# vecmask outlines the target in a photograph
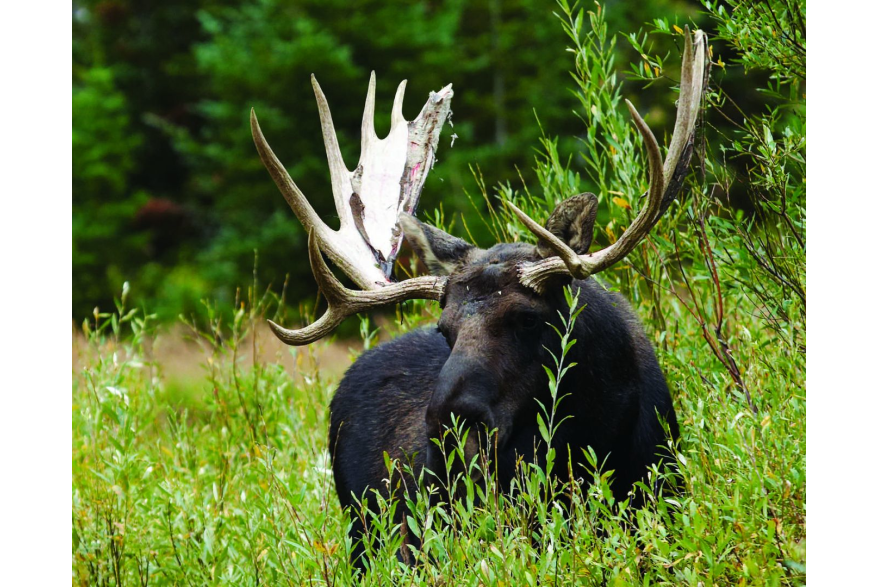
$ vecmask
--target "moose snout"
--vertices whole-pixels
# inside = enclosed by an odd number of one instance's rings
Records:
[[[491,430],[495,424],[492,412],[492,405],[498,393],[498,387],[496,379],[482,361],[464,356],[456,358],[452,355],[445,364],[439,375],[436,387],[426,413],[426,424],[431,437],[436,438],[442,435],[445,427],[452,427],[452,413],[458,421],[465,421],[465,427],[486,425]]]
[[[455,449],[457,440],[453,434],[445,434],[446,428],[453,428],[454,417],[460,428],[461,436],[468,429],[463,450],[467,464],[481,450],[486,450],[488,434],[496,428],[497,424],[494,414],[493,405],[498,393],[497,380],[482,361],[464,356],[456,357],[452,355],[441,370],[433,396],[426,413],[426,425],[430,440],[427,451],[427,467],[437,473],[444,470],[444,462],[450,452]],[[436,439],[441,441],[441,447],[435,443]]]

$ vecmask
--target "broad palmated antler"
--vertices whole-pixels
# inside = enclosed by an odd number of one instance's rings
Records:
[[[316,322],[301,330],[289,330],[269,321],[274,333],[287,344],[304,345],[326,336],[347,316],[381,305],[412,299],[439,299],[445,280],[433,277],[416,278],[399,283],[391,283],[392,268],[402,240],[399,218],[402,213],[414,214],[427,175],[435,162],[435,153],[441,129],[448,117],[453,93],[450,85],[431,95],[416,120],[408,122],[402,116],[402,105],[406,81],[400,83],[395,96],[389,136],[379,140],[374,130],[375,76],[372,72],[363,117],[360,161],[353,171],[348,171],[342,159],[328,105],[316,78],[311,78],[318,105],[336,209],[340,220],[340,229],[334,230],[323,223],[266,142],[253,110],[251,114],[251,129],[259,155],[289,205],[309,234],[309,255],[312,269],[320,287],[329,304],[329,310]],[[365,292],[348,290],[337,281],[321,257],[322,251]]]
[[[559,238],[541,226],[510,202],[505,202],[528,228],[557,255],[537,262],[521,264],[519,274],[522,284],[539,292],[543,291],[545,283],[554,275],[564,274],[583,279],[613,265],[629,254],[646,236],[679,193],[688,170],[693,150],[697,118],[706,79],[705,73],[708,67],[707,36],[700,30],[691,35],[686,27],[679,96],[677,104],[677,117],[666,161],[662,162],[660,147],[651,131],[630,102],[626,101],[635,125],[642,136],[648,156],[650,183],[645,204],[633,222],[615,243],[593,254],[578,254]]]

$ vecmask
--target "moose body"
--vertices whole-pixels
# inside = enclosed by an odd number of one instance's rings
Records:
[[[328,308],[318,320],[296,331],[268,321],[275,335],[289,345],[307,345],[326,336],[348,316],[379,306],[415,299],[439,300],[443,312],[436,327],[415,331],[363,354],[347,372],[331,404],[330,449],[339,499],[345,508],[374,490],[387,493],[384,453],[413,465],[415,475],[427,468],[441,480],[458,471],[445,471],[446,430],[457,417],[470,430],[463,448],[465,462],[489,452],[491,477],[508,489],[519,458],[541,463],[547,452],[536,418],[541,406],[551,405],[546,367],[562,352],[556,330],[569,310],[563,288],[571,286],[582,309],[576,321],[565,365],[576,363],[563,377],[554,443],[560,463],[572,462],[574,479],[586,478],[582,450],[591,447],[605,467],[614,471],[614,489],[621,497],[661,456],[661,447],[678,432],[669,392],[652,348],[632,310],[621,296],[604,290],[592,276],[622,260],[641,242],[680,192],[690,163],[708,64],[706,35],[685,33],[676,122],[665,161],[656,138],[631,103],[627,104],[648,158],[649,185],[644,204],[620,237],[606,248],[589,254],[599,198],[590,193],[559,200],[543,227],[508,200],[504,204],[536,238],[536,244],[509,243],[482,250],[412,217],[427,174],[434,164],[440,131],[450,113],[451,85],[431,95],[416,119],[409,122],[401,115],[405,81],[397,89],[388,136],[380,140],[374,133],[375,77],[370,80],[362,126],[362,153],[352,172],[343,161],[325,96],[313,76],[339,225],[337,231],[323,223],[266,142],[253,111],[250,124],[258,153],[282,194],[307,231],[309,261]],[[429,269],[429,274],[394,283],[390,274],[403,237]],[[361,289],[346,289],[326,264],[324,254]],[[354,558],[362,552],[363,518],[353,517]]]
[[[332,401],[329,444],[337,491],[342,507],[352,506],[372,489],[388,494],[385,454],[411,466],[416,476],[424,466],[444,478],[444,459],[435,441],[451,423],[450,413],[469,426],[471,438],[483,438],[486,430],[496,430],[495,447],[490,449],[496,481],[506,490],[514,476],[517,458],[544,463],[546,447],[540,436],[536,417],[541,405],[551,406],[548,379],[542,365],[554,366],[549,351],[560,357],[560,337],[546,322],[563,329],[559,316],[570,311],[560,285],[541,296],[520,285],[514,270],[520,262],[536,257],[535,246],[505,244],[486,251],[471,249],[463,266],[451,273],[439,325],[413,331],[363,354],[346,373]],[[587,478],[582,450],[591,446],[607,470],[614,470],[613,490],[622,497],[647,471],[647,467],[659,459],[670,435],[679,433],[669,391],[649,341],[625,299],[589,279],[571,282],[583,310],[576,320],[571,338],[577,340],[566,356],[566,364],[577,363],[562,379],[556,421],[564,420],[553,439],[561,463],[572,462],[574,478]],[[365,528],[359,516],[355,516],[350,536],[357,545]],[[465,450],[467,463],[480,446],[468,442]],[[363,550],[357,546],[354,558]]]

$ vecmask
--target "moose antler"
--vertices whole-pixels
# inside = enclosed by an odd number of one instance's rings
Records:
[[[378,290],[356,291],[345,288],[337,279],[323,260],[315,230],[309,231],[308,246],[310,265],[321,292],[328,302],[328,310],[317,321],[299,330],[289,330],[268,319],[271,329],[280,340],[290,345],[306,345],[328,335],[347,317],[377,306],[415,299],[440,300],[447,278],[426,276],[408,279],[398,283],[393,283]]]
[[[399,85],[393,105],[390,134],[379,140],[374,130],[375,74],[371,74],[362,123],[361,156],[355,171],[348,171],[343,161],[326,99],[315,77],[311,78],[318,105],[336,209],[340,220],[339,230],[333,230],[321,220],[269,146],[260,129],[255,113],[251,110],[251,130],[259,155],[289,205],[307,231],[310,263],[319,286],[329,305],[327,312],[314,323],[300,330],[289,330],[269,321],[273,332],[287,344],[298,345],[308,344],[328,334],[347,316],[377,306],[416,298],[439,299],[444,287],[444,279],[424,277],[393,284],[390,279],[393,264],[402,240],[399,218],[400,213],[414,213],[427,175],[435,161],[435,153],[441,129],[449,114],[453,93],[451,84],[432,94],[415,120],[407,123],[401,113],[406,80]],[[327,256],[364,291],[353,291],[343,287],[323,261],[321,251]]]
[[[688,170],[693,149],[697,117],[706,78],[705,73],[708,63],[704,58],[708,54],[706,34],[697,30],[692,37],[686,26],[679,99],[677,103],[677,117],[666,161],[662,163],[660,148],[652,132],[629,101],[625,101],[635,124],[641,135],[648,155],[650,182],[646,203],[630,226],[615,243],[593,254],[579,255],[554,235],[542,227],[511,202],[505,202],[528,228],[548,245],[558,255],[537,262],[521,264],[519,274],[522,284],[539,292],[543,291],[545,283],[552,275],[565,274],[582,279],[610,267],[628,255],[653,227],[679,193]]]

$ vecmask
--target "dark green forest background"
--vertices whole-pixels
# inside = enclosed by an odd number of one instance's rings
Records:
[[[286,298],[291,305],[314,296],[303,231],[259,161],[249,132],[248,111],[254,106],[270,144],[319,213],[330,221],[334,213],[318,116],[309,77],[314,72],[328,99],[347,165],[358,158],[359,130],[369,73],[377,72],[377,132],[387,134],[393,93],[401,79],[409,79],[403,114],[414,119],[430,92],[454,83],[453,128],[445,127],[435,167],[425,186],[420,208],[428,215],[441,206],[447,224],[462,235],[458,214],[484,202],[482,191],[493,197],[501,183],[520,190],[523,181],[537,186],[532,163],[542,137],[559,137],[558,151],[582,170],[576,137],[587,130],[575,111],[580,105],[572,91],[573,60],[553,2],[534,0],[361,1],[199,0],[75,0],[73,4],[73,319],[80,321],[97,307],[108,309],[126,281],[131,283],[131,300],[166,318],[200,312],[200,299],[232,302],[237,288],[252,285],[255,260],[260,286],[279,292],[288,274]],[[700,2],[671,0],[605,2],[609,31],[619,32],[617,74],[630,78],[623,89],[659,136],[671,130],[674,95],[666,78],[649,85],[635,41],[625,34],[643,32],[643,22],[665,29],[690,24],[710,31],[711,21]],[[744,111],[756,111],[770,97],[756,92],[758,73],[734,66],[732,49],[714,41],[713,73]],[[678,39],[667,35],[650,37],[650,52],[678,62]],[[467,216],[469,228],[482,245],[490,241],[486,229]],[[712,120],[709,132],[732,125],[734,121]],[[450,134],[459,136],[451,149]]]

